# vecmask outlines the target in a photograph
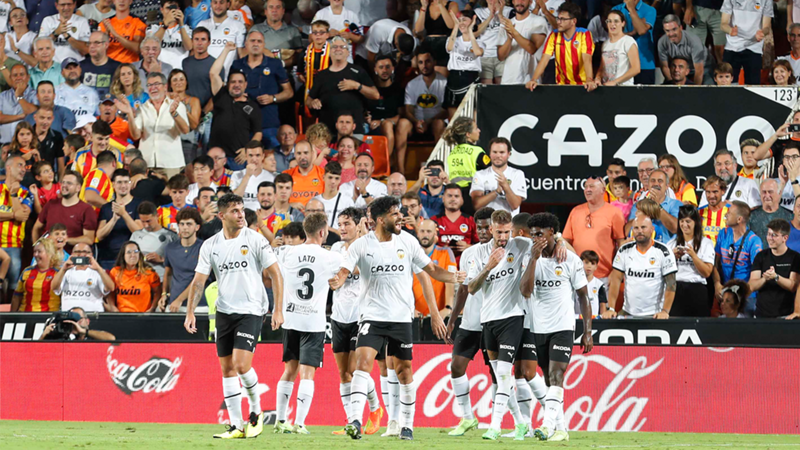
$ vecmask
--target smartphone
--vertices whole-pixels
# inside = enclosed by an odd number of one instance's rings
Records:
[[[215,202],[214,203],[218,202],[218,198],[219,199],[217,195],[213,195],[211,198],[211,202]]]
[[[403,216],[406,217],[409,215],[407,206],[406,208],[405,206],[401,207],[400,211]]]
[[[431,176],[439,177],[441,172],[441,168],[432,168],[428,170],[430,170]]]
[[[793,133],[800,132],[800,124],[790,124],[788,128],[788,131]]]
[[[168,8],[165,9],[171,10],[175,10],[179,8],[177,5],[173,4],[170,5],[166,7]]]
[[[73,256],[69,258],[71,259],[71,261],[76,265],[89,265],[90,261],[88,257]]]

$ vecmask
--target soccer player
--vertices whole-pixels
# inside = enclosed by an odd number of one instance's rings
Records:
[[[463,310],[464,315],[454,338],[451,366],[451,381],[456,399],[461,408],[464,415],[456,428],[447,434],[451,436],[461,436],[478,426],[478,422],[472,410],[469,381],[466,371],[468,365],[478,351],[482,351],[485,363],[489,368],[493,383],[492,390],[496,389],[497,382],[486,352],[481,340],[481,329],[480,313],[482,300],[480,292],[470,296],[467,286],[463,284],[459,286],[453,308],[447,328],[447,336],[451,337],[455,326],[456,320]],[[495,211],[487,206],[477,211],[474,217],[479,243],[484,244],[492,239],[491,214]],[[469,262],[475,259],[474,253],[480,246],[474,245],[466,249],[462,255],[460,267],[463,272],[468,268]]]
[[[284,304],[285,318],[283,340],[283,359],[285,369],[277,386],[276,400],[277,418],[274,429],[276,433],[310,434],[304,423],[313,399],[315,371],[322,366],[326,323],[326,306],[329,289],[328,280],[337,273],[344,259],[340,253],[327,250],[321,247],[328,237],[327,216],[323,213],[314,213],[304,217],[303,226],[306,236],[305,243],[295,246],[285,246],[278,257],[285,284],[286,297]],[[300,379],[297,397],[297,411],[294,429],[285,423],[288,403],[298,374]]]
[[[529,222],[534,243],[530,255],[530,261],[522,277],[520,288],[523,296],[532,298],[533,327],[538,360],[549,386],[545,402],[544,424],[533,432],[538,440],[569,441],[563,411],[563,378],[571,356],[575,322],[573,293],[577,292],[582,311],[584,328],[581,344],[584,353],[590,352],[593,346],[591,331],[591,308],[587,296],[587,283],[582,262],[578,256],[569,251],[564,262],[557,261],[555,233],[560,229],[558,218],[550,213],[536,213]]]
[[[411,365],[412,355],[412,327],[413,297],[409,295],[413,282],[413,266],[420,267],[434,279],[448,283],[458,283],[465,277],[463,272],[452,273],[434,264],[411,235],[401,232],[402,218],[399,201],[392,196],[375,199],[370,205],[370,213],[375,223],[375,230],[356,240],[348,249],[348,255],[338,274],[330,280],[331,287],[335,290],[341,287],[349,274],[357,267],[364,280],[360,313],[362,321],[359,327],[356,352],[356,366],[351,385],[351,413],[346,430],[353,439],[361,439],[361,421],[368,388],[368,378],[378,351],[388,342],[387,356],[394,357],[394,366],[400,385],[400,439],[413,440],[413,422],[416,396]],[[435,336],[444,338],[445,326],[435,306],[431,308],[431,321]]]
[[[275,305],[271,324],[274,331],[283,324],[283,279],[274,254],[267,240],[257,232],[246,227],[243,199],[235,194],[227,194],[218,200],[218,217],[222,223],[222,230],[203,243],[195,275],[189,289],[189,301],[184,326],[190,334],[197,333],[194,311],[202,296],[206,280],[213,269],[218,285],[219,296],[216,301],[216,344],[223,375],[223,392],[231,423],[227,431],[213,437],[224,439],[234,439],[258,436],[263,430],[263,416],[257,389],[258,377],[252,366],[253,355],[261,330],[262,318],[268,307],[268,298],[262,279],[264,272],[271,279]],[[242,385],[248,396],[250,412],[246,434],[241,409],[241,395]]]

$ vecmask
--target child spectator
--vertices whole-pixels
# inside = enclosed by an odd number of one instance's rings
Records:
[[[79,149],[84,148],[87,144],[83,137],[79,134],[69,134],[64,140],[63,150],[65,163],[63,167],[59,167],[59,180],[61,180],[67,167],[69,167],[74,163],[75,157]]]
[[[167,187],[172,203],[158,207],[158,217],[162,227],[166,228],[176,233],[178,232],[176,217],[178,212],[187,206],[186,202],[189,186],[189,179],[183,174],[178,174],[171,177],[167,183]]]
[[[606,311],[608,304],[606,286],[603,279],[593,277],[598,266],[599,260],[599,256],[594,250],[586,250],[580,255],[588,283],[587,286],[587,294],[591,307],[593,319]],[[580,318],[581,313],[579,300],[577,294],[575,294],[575,314],[576,318]]]
[[[312,161],[312,165],[323,167],[328,163],[327,158],[334,156],[337,152],[329,147],[332,140],[332,134],[326,125],[322,123],[316,123],[307,128],[305,136],[307,141],[311,144],[313,150]]]
[[[53,182],[55,175],[52,164],[46,161],[38,161],[33,167],[33,173],[38,184],[31,184],[29,188],[34,197],[34,208],[36,213],[39,214],[46,203],[51,200],[57,199],[60,194],[61,187],[60,183]]]
[[[728,62],[724,62],[717,65],[714,70],[714,81],[717,86],[729,86],[733,83],[734,77],[732,66]]]
[[[612,189],[614,196],[618,199],[609,203],[613,206],[618,208],[622,212],[624,217],[629,217],[634,202],[630,198],[630,178],[624,175],[616,177],[612,183]]]

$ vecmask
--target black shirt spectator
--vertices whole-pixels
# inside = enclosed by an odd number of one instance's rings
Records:
[[[791,315],[796,319],[795,297],[796,285],[800,272],[800,253],[790,249],[786,245],[791,229],[790,223],[783,219],[775,219],[767,225],[767,242],[769,246],[757,254],[751,267],[749,286],[756,294],[755,317],[760,318],[777,318]]]
[[[386,87],[377,86],[380,96],[379,100],[368,100],[368,107],[372,120],[381,120],[399,116],[399,109],[404,106],[405,89],[397,82],[393,82],[392,84]]]
[[[163,194],[166,187],[165,181],[159,178],[148,175],[148,169],[146,161],[141,158],[137,158],[130,162],[130,169],[132,185],[131,195],[141,201],[147,201],[159,205],[169,203],[170,201],[169,197],[164,198]]]

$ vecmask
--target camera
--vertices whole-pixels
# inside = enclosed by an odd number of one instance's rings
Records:
[[[88,257],[73,256],[69,259],[77,266],[82,265],[89,265],[90,261]]]
[[[73,328],[72,324],[65,323],[65,321],[73,321],[77,323],[83,318],[78,312],[70,311],[57,311],[45,323],[45,328],[51,324],[55,324],[54,330],[47,337],[47,339],[68,339],[71,334],[72,334]]]
[[[439,168],[431,168],[430,170],[431,176],[439,177],[441,172],[441,169]]]
[[[793,133],[800,132],[800,124],[790,124],[788,128],[788,131]]]

